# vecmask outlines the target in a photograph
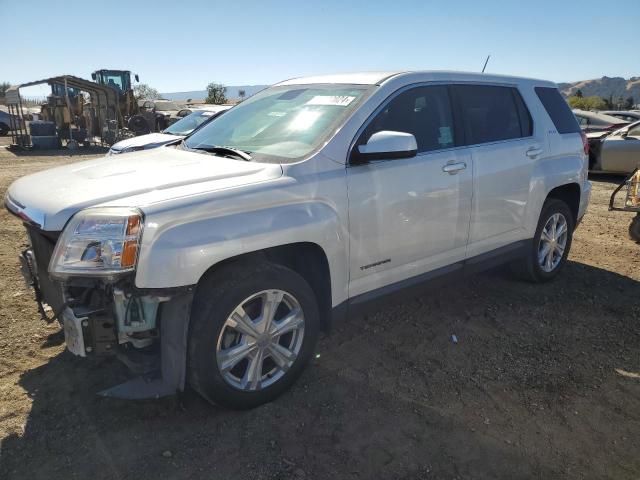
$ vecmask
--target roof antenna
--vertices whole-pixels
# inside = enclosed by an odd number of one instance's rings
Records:
[[[491,56],[492,55],[488,55],[486,59],[481,73],[484,73],[489,60]]]

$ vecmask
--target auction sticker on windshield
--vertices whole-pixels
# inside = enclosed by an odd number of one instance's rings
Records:
[[[346,107],[357,97],[354,96],[315,96],[307,102],[307,105],[339,106]]]

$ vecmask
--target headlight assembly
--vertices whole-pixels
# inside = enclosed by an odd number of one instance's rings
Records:
[[[122,208],[90,208],[77,213],[69,222],[58,240],[49,265],[49,272],[54,277],[63,279],[72,276],[111,276],[135,270],[143,224],[142,214],[138,209]]]

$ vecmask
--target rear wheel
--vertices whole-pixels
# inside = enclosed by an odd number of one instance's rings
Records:
[[[543,206],[534,238],[528,252],[524,257],[513,262],[512,269],[517,276],[523,279],[534,282],[542,282],[550,280],[556,276],[565,264],[570,250],[574,225],[573,215],[565,202],[557,199],[548,199]]]
[[[314,293],[305,280],[294,271],[279,265],[266,262],[256,266],[248,264],[231,264],[203,279],[198,287],[192,311],[192,320],[189,344],[189,380],[194,389],[212,402],[229,408],[240,409],[252,408],[272,400],[284,392],[297,378],[312,355],[319,333],[319,313]]]

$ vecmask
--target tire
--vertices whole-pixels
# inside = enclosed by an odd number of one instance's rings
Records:
[[[8,134],[9,130],[9,126],[3,123],[0,123],[0,136],[5,136]]]
[[[150,133],[150,129],[146,119],[140,115],[135,115],[130,117],[128,121],[128,128],[137,136],[148,134]]]
[[[565,265],[570,250],[575,223],[573,215],[567,204],[560,200],[551,198],[546,200],[543,206],[536,231],[527,255],[511,263],[512,270],[516,276],[524,280],[536,283],[546,282],[555,278]],[[560,234],[557,239],[556,243],[549,243],[541,237],[545,231],[545,238],[548,238],[546,227],[554,218],[560,220],[560,226],[564,222],[566,235]],[[544,256],[545,261],[543,266],[539,255],[548,246],[553,249],[551,262],[547,263],[549,255]],[[560,250],[552,247],[556,244],[561,247],[565,243],[560,256]]]
[[[640,214],[637,214],[632,220],[630,224],[628,229],[630,238],[636,242],[640,243]]]
[[[205,398],[211,402],[231,409],[250,409],[273,400],[287,390],[299,376],[313,354],[319,333],[319,309],[313,291],[303,277],[286,267],[265,261],[257,264],[244,261],[227,265],[205,276],[198,285],[192,306],[188,351],[188,377],[190,385]],[[271,338],[264,333],[259,333],[264,324],[266,298],[277,298],[276,292],[282,292],[283,297],[272,321],[272,331],[284,325],[283,318],[301,318],[294,315],[294,310],[301,311],[303,328]],[[242,349],[253,349],[251,354],[234,363],[230,353]],[[243,307],[251,324],[235,322],[238,307]],[[274,354],[282,355],[280,351],[297,354],[288,358],[278,357],[287,366],[283,368],[276,363]],[[252,365],[258,365],[256,358],[263,358],[259,375],[250,375]],[[251,331],[251,335],[240,332]]]

